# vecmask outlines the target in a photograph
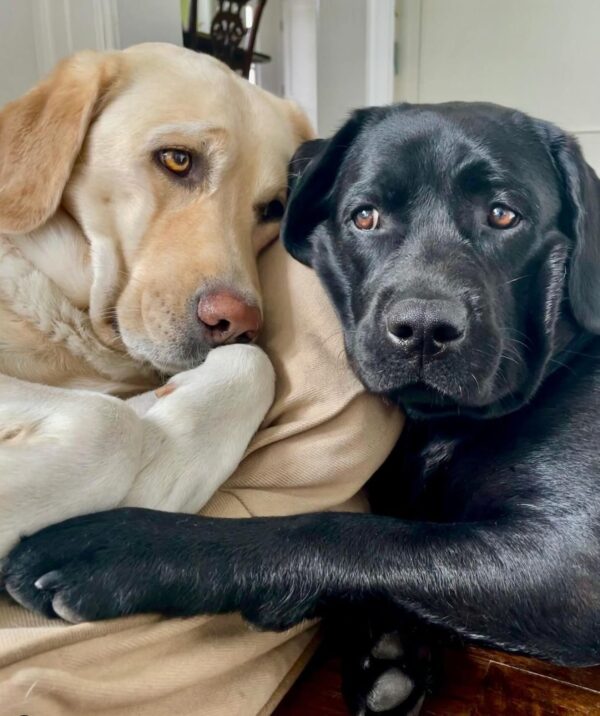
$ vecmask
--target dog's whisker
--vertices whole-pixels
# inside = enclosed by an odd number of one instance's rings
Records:
[[[517,277],[507,281],[502,285],[509,285],[517,282],[526,278],[530,278],[530,275],[524,275]]]
[[[565,368],[569,370],[572,374],[576,375],[576,371],[569,365],[559,360],[554,358],[549,358],[549,362]]]

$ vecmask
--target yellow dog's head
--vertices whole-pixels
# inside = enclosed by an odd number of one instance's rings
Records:
[[[120,338],[128,352],[134,357],[170,374],[199,363],[212,346],[228,342],[252,340],[261,326],[261,302],[256,263],[257,253],[277,236],[286,196],[287,164],[297,145],[312,134],[307,121],[295,105],[253,86],[210,57],[167,45],[149,44],[114,53],[81,53],[63,62],[51,76],[18,101],[9,104],[0,115],[0,232],[22,235],[43,225],[62,206],[79,224],[88,242],[92,277],[88,308],[95,331],[108,343]]]

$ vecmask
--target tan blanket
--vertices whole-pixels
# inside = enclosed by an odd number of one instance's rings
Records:
[[[236,615],[168,620],[154,615],[72,626],[29,614],[0,596],[0,716],[207,716],[251,716],[270,713],[307,658],[316,633],[315,625],[304,625],[283,634],[254,632]],[[327,509],[362,510],[367,505],[357,493],[390,451],[401,431],[401,414],[366,393],[347,366],[339,324],[313,272],[289,258],[278,242],[265,252],[260,265],[266,309],[263,344],[274,363],[278,378],[277,399],[238,470],[202,512],[214,516],[280,515]]]

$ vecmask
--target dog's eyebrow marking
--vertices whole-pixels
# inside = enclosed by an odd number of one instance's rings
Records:
[[[169,137],[174,134],[183,135],[197,141],[203,139],[204,135],[218,133],[224,136],[226,132],[225,128],[209,121],[186,121],[184,122],[177,122],[162,124],[151,133],[148,142],[148,146],[154,146],[160,139]]]
[[[457,165],[452,173],[452,178],[460,182],[472,180],[477,180],[492,184],[505,182],[507,178],[499,167],[498,167],[488,158],[474,157],[465,159]]]

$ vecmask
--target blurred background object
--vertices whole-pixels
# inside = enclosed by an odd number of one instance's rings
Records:
[[[600,1],[594,0],[361,0],[253,0],[246,2],[221,0],[0,0],[0,105],[21,94],[52,68],[60,58],[82,48],[103,49],[123,48],[144,41],[167,41],[215,54],[256,83],[276,94],[293,98],[300,103],[323,136],[335,131],[353,107],[397,101],[438,102],[452,99],[492,101],[516,107],[554,122],[577,135],[590,162],[600,171],[600,93],[597,88],[600,48],[597,36],[600,25]]]
[[[183,43],[186,48],[213,55],[246,78],[256,82],[254,64],[268,62],[272,59],[267,55],[254,51],[259,26],[267,0],[258,0],[247,2],[240,2],[236,0],[215,0],[208,2],[201,0],[182,0],[182,13]],[[208,25],[209,33],[202,29]]]

